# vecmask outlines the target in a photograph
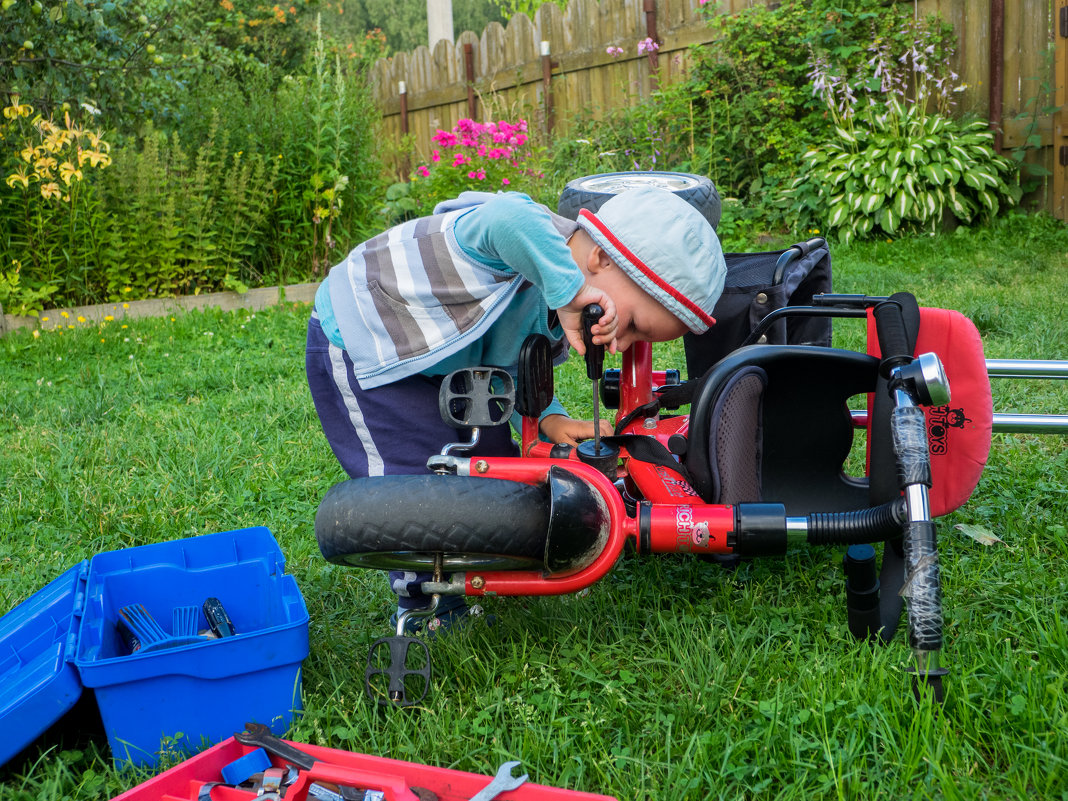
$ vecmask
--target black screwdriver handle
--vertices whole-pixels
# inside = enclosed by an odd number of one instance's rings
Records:
[[[210,597],[203,603],[203,611],[210,628],[215,635],[220,638],[232,636],[236,633],[233,623],[219,599],[215,597]]]
[[[603,376],[603,368],[605,349],[605,345],[594,345],[593,340],[592,326],[598,322],[605,312],[599,304],[589,304],[582,311],[582,332],[583,342],[586,350],[585,357],[587,376],[590,380],[600,380]]]

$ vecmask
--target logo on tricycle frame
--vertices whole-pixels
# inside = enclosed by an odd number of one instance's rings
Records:
[[[962,429],[972,420],[965,415],[963,408],[951,408],[947,405],[931,408],[927,422],[931,455],[942,455],[948,453],[949,447],[949,429],[954,428]]]
[[[692,507],[683,505],[676,508],[676,551],[681,552],[687,552],[695,545],[701,548],[706,548],[709,544],[709,528],[707,522],[695,520]]]

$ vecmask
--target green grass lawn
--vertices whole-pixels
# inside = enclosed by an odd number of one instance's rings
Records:
[[[387,631],[392,599],[380,574],[328,565],[318,552],[311,525],[319,498],[344,475],[326,446],[303,381],[303,347],[308,308],[290,305],[259,313],[202,313],[46,333],[17,332],[0,341],[0,611],[8,611],[71,565],[98,552],[249,526],[268,526],[279,541],[309,607],[311,652],[304,669],[305,714],[288,734],[295,740],[483,773],[507,759],[521,760],[532,781],[634,799],[839,798],[1068,799],[1068,442],[1058,436],[996,435],[989,465],[972,500],[940,525],[946,618],[947,703],[940,712],[913,702],[905,669],[911,660],[902,633],[885,649],[856,644],[846,632],[840,550],[805,548],[730,571],[685,557],[626,558],[585,597],[486,599],[482,605],[499,620],[431,644],[436,686],[424,709],[379,713],[362,696],[362,680],[368,645]],[[834,249],[836,291],[880,293],[909,288],[923,303],[960,309],[978,322],[989,357],[1068,358],[1068,231],[1050,221],[1013,219],[989,230]],[[85,724],[51,733],[0,771],[0,797],[9,799],[108,798],[146,778],[145,773],[113,771],[104,739]],[[1065,382],[995,382],[995,408],[1000,411],[1068,411]],[[558,372],[559,393],[575,414],[589,414],[588,386],[577,359]],[[985,547],[953,527],[965,523],[983,526],[1004,542]],[[683,366],[680,344],[657,348],[659,366]],[[835,329],[840,343],[857,342],[856,331]]]

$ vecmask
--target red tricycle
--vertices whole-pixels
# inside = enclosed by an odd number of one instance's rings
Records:
[[[443,418],[472,437],[429,457],[430,474],[353,479],[334,486],[321,501],[314,528],[323,554],[330,562],[367,568],[432,571],[422,590],[436,598],[430,610],[401,614],[395,635],[374,642],[366,673],[366,692],[381,704],[409,706],[422,700],[430,686],[429,653],[422,639],[403,635],[409,615],[431,614],[442,595],[548,595],[578,592],[607,575],[627,547],[640,554],[685,553],[723,560],[784,554],[793,543],[845,547],[848,628],[858,638],[889,642],[906,605],[908,638],[914,655],[915,691],[941,697],[943,628],[936,519],[963,504],[979,481],[994,430],[1066,431],[1068,416],[997,416],[992,411],[990,376],[1068,377],[1068,362],[986,361],[975,325],[957,311],[923,308],[907,293],[878,297],[822,293],[765,313],[741,342],[685,382],[676,370],[652,370],[652,345],[638,342],[622,354],[621,369],[605,371],[597,348],[587,348],[586,367],[594,388],[594,404],[616,409],[614,436],[581,442],[577,448],[538,441],[537,419],[554,395],[549,340],[535,335],[525,342],[517,376],[489,367],[457,371],[444,379],[439,400]],[[465,458],[484,426],[507,424],[514,407],[523,417],[520,457]],[[832,318],[863,318],[869,331],[867,353],[829,347]],[[865,476],[850,476],[845,468],[857,431],[866,434]],[[827,247],[816,239],[773,256],[776,275],[782,264]],[[806,345],[791,341],[786,326],[796,320],[808,326]],[[423,651],[421,665],[412,668],[411,648]],[[884,543],[880,569],[871,543]],[[827,327],[812,338],[812,321]]]

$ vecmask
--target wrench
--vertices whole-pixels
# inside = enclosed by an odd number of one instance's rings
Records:
[[[245,731],[234,734],[235,741],[246,745],[263,748],[268,752],[297,767],[304,770],[309,770],[317,759],[309,754],[285,742],[273,735],[269,728],[262,723],[245,723]]]
[[[521,764],[517,761],[509,761],[501,765],[491,783],[473,796],[469,801],[493,801],[501,794],[517,788],[527,781],[527,774],[517,777],[512,776],[512,770]]]

